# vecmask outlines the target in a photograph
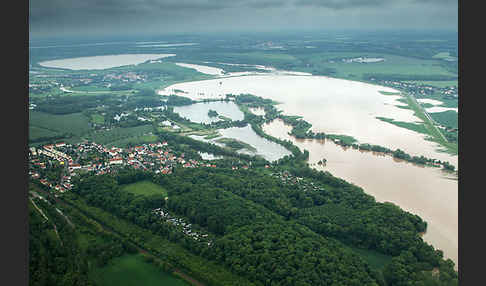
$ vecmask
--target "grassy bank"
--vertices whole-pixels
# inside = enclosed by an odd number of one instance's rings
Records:
[[[94,280],[101,286],[128,286],[145,285],[149,286],[153,285],[182,286],[188,286],[189,284],[173,275],[162,271],[153,264],[147,262],[145,257],[141,254],[136,254],[132,255],[125,255],[121,257],[114,258],[107,266],[98,269],[90,274]]]
[[[431,138],[431,140],[437,143],[442,146],[446,150],[440,150],[454,155],[458,155],[458,144],[449,142],[447,140],[438,128],[437,128],[417,101],[407,94],[405,97],[407,103],[410,108],[414,111],[414,115],[423,121],[424,123],[422,124],[425,131]]]

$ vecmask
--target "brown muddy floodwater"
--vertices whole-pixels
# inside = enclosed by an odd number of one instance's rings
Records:
[[[394,150],[399,148],[410,154],[447,161],[457,167],[458,157],[438,151],[439,145],[425,139],[425,135],[376,119],[380,116],[404,122],[420,122],[411,110],[398,108],[400,95],[383,95],[380,91],[397,92],[391,88],[364,83],[321,76],[292,75],[273,72],[266,75],[253,75],[223,78],[175,84],[159,91],[159,94],[170,94],[175,89],[186,91],[184,95],[193,99],[212,98],[224,98],[226,94],[235,94],[248,93],[279,102],[277,108],[287,115],[297,115],[312,124],[312,131],[354,136],[360,143],[366,143],[380,145]],[[380,202],[389,201],[412,213],[419,215],[429,224],[424,240],[443,251],[446,258],[451,258],[457,265],[458,259],[458,183],[456,178],[448,178],[446,173],[437,168],[422,167],[406,162],[399,162],[391,157],[345,148],[325,140],[297,140],[286,133],[291,129],[280,121],[275,121],[264,126],[264,132],[275,137],[291,140],[298,147],[309,151],[309,162],[314,168],[328,171],[334,175],[363,188],[365,192],[373,196]],[[320,166],[315,164],[323,158],[327,159],[327,166]]]
[[[158,94],[171,94],[175,88],[186,92],[185,96],[192,99],[215,98],[224,98],[226,94],[235,94],[248,93],[282,103],[276,106],[287,115],[298,115],[313,125],[311,131],[353,136],[361,143],[366,143],[384,146],[393,150],[399,148],[410,154],[447,161],[457,167],[457,156],[452,156],[446,153],[437,151],[440,146],[433,142],[425,140],[425,135],[381,121],[375,117],[384,117],[405,122],[420,122],[412,110],[398,108],[397,105],[405,105],[397,100],[401,97],[397,95],[383,95],[379,91],[398,92],[391,88],[359,82],[319,76],[282,74],[277,72],[264,75],[258,75],[238,76],[199,81],[179,83],[160,90]]]
[[[458,254],[458,182],[450,175],[437,168],[419,166],[408,162],[394,159],[393,157],[374,152],[361,151],[334,144],[331,140],[297,139],[289,135],[292,126],[287,125],[281,120],[274,120],[273,122],[263,125],[264,132],[278,138],[290,140],[302,150],[307,149],[309,153],[309,165],[319,170],[328,171],[335,176],[341,178],[362,188],[380,202],[391,202],[410,212],[418,215],[428,223],[428,228],[423,239],[444,252],[444,257],[452,259],[456,264],[457,270]],[[323,158],[327,159],[326,166],[321,166],[316,163]]]

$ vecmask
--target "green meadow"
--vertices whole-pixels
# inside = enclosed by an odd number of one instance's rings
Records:
[[[42,112],[30,111],[29,114],[29,127],[33,127],[45,129],[49,130],[53,132],[66,133],[71,133],[78,136],[84,134],[90,130],[90,124],[88,118],[81,113],[75,113],[63,115],[55,115]]]
[[[89,139],[99,144],[108,144],[116,142],[121,140],[128,139],[145,135],[152,131],[152,125],[140,125],[140,126],[121,128],[123,127],[117,127],[107,131],[99,132],[90,134]]]
[[[158,286],[162,285],[167,286],[188,286],[189,284],[182,280],[162,270],[153,264],[146,262],[142,254],[138,254],[134,255],[126,255],[112,259],[108,265],[100,269],[94,271],[90,274],[96,282],[101,286],[138,286],[142,285],[147,286]]]
[[[143,195],[148,196],[156,194],[160,194],[167,195],[167,191],[163,188],[160,186],[149,181],[143,181],[139,182],[125,185],[122,188],[123,191],[126,191],[132,193],[136,195]]]

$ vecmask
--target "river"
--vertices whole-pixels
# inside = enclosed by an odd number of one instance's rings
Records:
[[[287,134],[292,127],[279,120],[263,125],[264,132],[272,136],[283,139],[290,140],[302,150],[307,149],[309,153],[309,165],[319,170],[328,171],[333,175],[363,188],[365,192],[373,196],[380,202],[392,202],[405,210],[418,215],[428,223],[428,228],[423,239],[444,252],[444,257],[451,258],[457,265],[458,257],[458,197],[457,180],[438,168],[425,167],[395,159],[391,156],[387,156],[374,152],[361,151],[350,148],[345,148],[329,140],[303,139],[297,139]],[[326,166],[321,166],[316,163],[324,157],[327,161]]]
[[[158,94],[169,94],[170,90],[178,89],[187,93],[183,95],[192,99],[215,98],[224,98],[226,94],[233,94],[248,93],[274,100],[281,103],[276,107],[288,115],[300,115],[305,120],[312,124],[311,131],[353,136],[361,143],[368,143],[384,146],[394,150],[399,148],[412,155],[423,156],[449,162],[457,167],[458,157],[437,150],[441,147],[434,142],[425,140],[425,135],[380,120],[375,117],[384,117],[405,122],[421,122],[418,118],[414,116],[412,110],[396,107],[405,104],[396,100],[401,97],[397,95],[384,95],[379,91],[398,92],[394,89],[365,83],[319,76],[276,74],[272,73],[267,75],[252,75],[236,77],[228,77],[199,81],[181,83],[170,86],[162,90]]]
[[[427,157],[448,161],[457,167],[458,157],[436,150],[440,147],[436,143],[426,140],[424,135],[377,119],[378,116],[385,117],[404,122],[421,122],[410,110],[396,107],[404,104],[398,101],[399,95],[384,95],[379,91],[398,92],[391,88],[364,83],[321,76],[293,75],[282,73],[271,73],[266,75],[251,75],[182,83],[173,85],[158,93],[165,94],[168,90],[179,89],[184,91],[186,96],[192,99],[215,98],[224,98],[226,94],[235,94],[248,93],[274,100],[281,103],[276,107],[288,115],[299,115],[312,124],[312,131],[354,136],[360,143],[378,144],[393,149],[399,148],[412,155],[423,155]],[[299,147],[309,151],[309,162],[313,168],[329,171],[334,175],[363,188],[365,192],[375,197],[378,202],[390,201],[396,204],[405,210],[421,216],[428,224],[428,231],[423,235],[424,240],[443,251],[446,258],[451,258],[457,265],[458,259],[458,184],[456,178],[451,178],[438,168],[423,167],[371,152],[365,152],[339,146],[328,140],[297,140],[286,133],[291,129],[278,120],[264,126],[264,131],[270,135],[290,140]],[[320,166],[315,163],[323,158],[327,159],[327,166]],[[260,109],[251,111],[261,113]]]

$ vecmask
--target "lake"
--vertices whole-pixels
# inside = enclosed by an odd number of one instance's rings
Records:
[[[112,55],[100,56],[82,57],[61,59],[39,62],[39,65],[46,67],[76,70],[94,70],[105,69],[129,65],[136,65],[147,61],[173,56],[176,54],[122,54],[120,55]]]
[[[282,146],[276,143],[261,137],[255,133],[251,126],[248,125],[244,127],[234,127],[223,129],[219,129],[218,132],[222,135],[216,138],[210,139],[204,139],[204,136],[190,135],[189,136],[194,139],[210,143],[213,143],[222,147],[225,145],[216,141],[219,139],[222,138],[230,138],[238,140],[248,144],[255,148],[256,152],[244,149],[241,149],[236,152],[251,155],[259,155],[269,161],[274,161],[292,153],[286,149]]]
[[[375,197],[377,201],[382,202],[388,201],[398,205],[405,210],[418,215],[428,223],[428,229],[423,239],[435,247],[444,251],[444,256],[452,259],[457,265],[458,257],[458,182],[445,172],[437,168],[425,167],[402,161],[374,152],[361,151],[350,148],[345,148],[334,143],[330,140],[304,139],[297,139],[289,135],[292,126],[286,124],[281,120],[274,120],[272,123],[262,125],[264,132],[274,137],[291,141],[302,150],[309,150],[309,165],[319,170],[328,171],[333,175],[363,188],[366,193]],[[324,157],[327,161],[326,166],[321,166],[316,163]]]
[[[178,113],[182,117],[186,118],[193,122],[200,123],[206,123],[208,124],[212,122],[221,121],[218,117],[208,117],[208,110],[215,110],[218,114],[236,121],[237,120],[243,120],[244,116],[243,112],[239,110],[238,106],[233,102],[216,101],[214,102],[205,102],[182,106],[174,106],[174,112]]]

